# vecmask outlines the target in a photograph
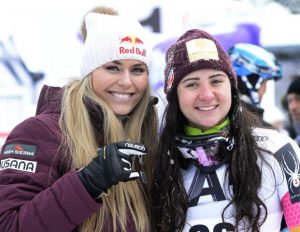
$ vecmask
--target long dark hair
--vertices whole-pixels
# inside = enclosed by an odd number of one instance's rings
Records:
[[[258,146],[252,133],[253,128],[260,125],[259,118],[254,115],[246,109],[240,109],[240,101],[237,90],[232,83],[232,106],[228,115],[230,120],[230,135],[234,137],[235,141],[235,147],[230,155],[229,164],[226,172],[226,176],[232,184],[233,190],[230,202],[223,211],[222,216],[223,222],[226,209],[232,204],[235,209],[236,231],[239,225],[247,226],[246,230],[257,231],[266,218],[267,212],[267,208],[258,195],[258,191],[261,185],[261,171],[257,164],[257,158],[260,154],[261,149]],[[178,150],[174,144],[174,136],[183,132],[183,125],[186,124],[186,120],[179,107],[177,94],[174,90],[170,97],[169,102],[164,115],[163,126],[160,138],[157,156],[152,159],[152,175],[154,175],[150,187],[151,224],[152,228],[151,231],[182,231],[185,225],[188,206],[187,194],[184,187],[180,169],[181,169],[183,162]],[[263,210],[265,211],[261,220]]]

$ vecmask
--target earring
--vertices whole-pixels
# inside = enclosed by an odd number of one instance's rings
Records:
[[[172,160],[170,153],[168,149],[167,154],[170,158],[170,163],[172,166],[175,162],[173,158]]]

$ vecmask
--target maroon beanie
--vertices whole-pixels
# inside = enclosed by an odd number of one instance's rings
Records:
[[[236,76],[231,64],[230,58],[215,38],[206,32],[198,29],[194,29],[186,32],[178,39],[176,43],[171,46],[167,51],[166,56],[165,79],[165,83],[164,90],[166,94],[168,100],[171,91],[176,90],[178,84],[183,77],[192,72],[197,70],[204,69],[214,69],[224,71],[229,77],[232,83],[236,86],[237,81]]]

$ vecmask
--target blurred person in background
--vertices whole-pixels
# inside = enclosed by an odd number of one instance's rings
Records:
[[[148,155],[154,154],[157,132],[156,99],[150,96],[151,90],[148,82],[149,54],[146,32],[138,21],[118,15],[113,9],[97,7],[86,15],[82,28],[84,43],[81,67],[81,76],[69,82],[64,88],[44,86],[40,95],[35,116],[27,119],[15,127],[11,132],[1,150],[0,189],[0,231],[60,231],[64,232],[71,231],[150,231],[145,195],[141,178]]]
[[[245,43],[238,43],[229,49],[229,55],[233,66],[237,76],[238,86],[240,93],[240,97],[243,104],[252,112],[258,115],[262,120],[263,125],[268,127],[272,127],[272,125],[263,120],[263,116],[264,110],[261,106],[262,99],[266,92],[267,88],[267,82],[270,80],[277,80],[281,79],[282,75],[281,67],[274,55],[263,48],[259,46],[253,44]]]
[[[286,107],[285,107],[288,111],[290,122],[290,124],[287,129],[289,133],[290,137],[292,137],[297,143],[300,147],[300,76],[296,75],[293,79],[288,88],[287,91],[285,98],[286,102]]]

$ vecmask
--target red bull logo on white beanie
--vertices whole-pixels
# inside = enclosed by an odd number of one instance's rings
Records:
[[[126,36],[122,38],[121,37],[121,42],[119,46],[119,51],[120,55],[125,54],[131,53],[132,54],[137,54],[142,56],[146,56],[146,49],[144,48],[144,44],[142,40],[138,37],[134,35],[130,35],[132,36]]]
[[[145,63],[149,67],[149,57],[146,39],[146,31],[138,21],[127,17],[115,15],[110,15],[95,13],[88,13],[85,19],[87,35],[84,46],[80,70],[81,77],[84,78],[97,68],[111,61],[125,59],[134,59]]]

